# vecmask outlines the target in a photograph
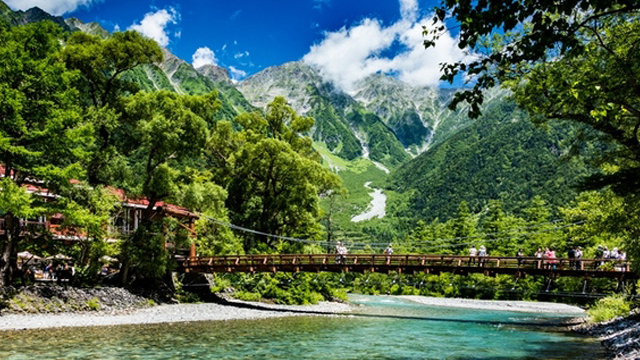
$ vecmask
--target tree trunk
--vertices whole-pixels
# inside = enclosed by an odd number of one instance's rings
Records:
[[[20,220],[8,212],[4,217],[5,232],[0,239],[1,252],[0,255],[0,287],[10,286],[12,283],[12,278],[14,273],[17,269],[17,250],[18,240],[20,233]]]
[[[144,241],[146,236],[151,232],[152,218],[155,213],[154,208],[158,200],[151,199],[148,206],[144,210],[142,213],[142,217],[138,228],[128,240],[129,243],[126,247],[122,255],[122,266],[120,272],[122,284],[130,285],[133,280],[131,271],[132,269],[131,259],[129,256],[128,251],[133,251],[133,248],[137,247]]]

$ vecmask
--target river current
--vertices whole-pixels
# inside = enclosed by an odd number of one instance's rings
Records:
[[[463,309],[427,306],[392,297],[352,296],[352,302],[360,305],[356,315],[325,317],[307,316],[253,320],[221,321],[167,324],[14,331],[0,333],[0,359],[22,360],[49,359],[294,359],[499,359],[585,359],[604,358],[599,344],[594,340],[558,330],[547,325],[567,316]]]

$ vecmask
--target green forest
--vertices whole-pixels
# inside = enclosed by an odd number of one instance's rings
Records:
[[[486,246],[489,255],[532,256],[538,248],[552,248],[563,258],[571,248],[582,247],[585,259],[598,256],[598,247],[617,248],[633,261],[640,256],[640,210],[638,196],[640,173],[640,88],[636,82],[640,71],[640,25],[636,5],[623,2],[580,2],[587,9],[580,22],[570,21],[573,5],[567,10],[549,0],[538,10],[523,7],[510,13],[450,0],[435,12],[436,20],[443,21],[448,12],[463,24],[460,45],[485,55],[471,63],[444,64],[443,80],[451,81],[464,72],[477,76],[473,88],[452,94],[451,110],[466,117],[423,153],[413,159],[402,145],[416,145],[426,134],[415,113],[396,116],[392,124],[342,98],[315,97],[314,111],[299,115],[283,96],[272,98],[264,110],[252,106],[230,82],[209,79],[171,57],[158,44],[134,31],[96,34],[70,30],[67,25],[46,20],[24,24],[0,1],[0,125],[0,211],[4,231],[0,236],[0,288],[25,282],[17,254],[25,251],[45,255],[67,253],[75,259],[80,283],[96,284],[104,256],[120,259],[120,281],[126,285],[162,282],[175,268],[174,256],[195,244],[198,255],[277,253],[327,253],[336,241],[344,241],[352,253],[380,253],[391,242],[397,253],[468,254],[470,246]],[[218,276],[214,291],[232,286],[241,300],[265,298],[284,303],[313,303],[325,299],[345,299],[347,292],[457,296],[491,299],[533,298],[546,287],[542,279],[530,278],[520,282],[509,276],[410,275],[394,274],[271,274]],[[362,184],[367,177],[390,194],[386,217],[354,225],[350,221],[353,203],[367,199]],[[121,189],[129,199],[146,199],[138,229],[110,243],[112,219],[121,210],[113,189]],[[52,240],[52,235],[29,225],[28,219],[61,217],[60,229],[84,235],[73,246]],[[172,203],[200,215],[193,232],[171,216],[156,220],[154,207]],[[349,128],[366,128],[371,159],[391,167],[389,175],[362,160],[363,148]],[[179,93],[162,75],[158,64],[168,59],[181,79]],[[551,291],[581,291],[580,279],[562,279]],[[326,164],[325,151],[342,159],[350,167],[339,173]],[[508,95],[485,104],[484,95],[500,86]],[[616,285],[604,281],[591,284],[596,292],[611,292]],[[431,47],[439,34],[425,29],[425,47]],[[224,224],[255,230],[258,234],[233,230]],[[530,17],[527,27],[516,25]]]
[[[169,270],[170,257],[164,245],[167,237],[179,248],[188,247],[190,239],[169,218],[166,225],[153,220],[154,208],[160,201],[179,204],[201,214],[196,243],[201,254],[237,253],[247,251],[276,251],[278,245],[270,239],[242,238],[208,221],[209,217],[273,234],[313,238],[321,234],[319,196],[340,189],[340,178],[321,166],[310,138],[304,135],[314,123],[312,118],[297,115],[282,98],[275,98],[264,113],[257,111],[243,113],[231,118],[219,119],[217,113],[224,108],[215,90],[202,96],[182,95],[162,90],[146,93],[126,75],[134,68],[160,61],[163,55],[156,43],[134,32],[116,33],[106,39],[80,32],[67,33],[51,22],[45,21],[22,26],[2,27],[2,61],[9,65],[2,70],[2,90],[5,99],[2,110],[2,161],[5,175],[2,180],[2,207],[5,229],[2,244],[3,255],[0,270],[3,285],[10,284],[16,267],[16,253],[25,250],[41,253],[42,239],[18,220],[63,214],[64,226],[86,234],[86,243],[80,244],[81,262],[89,277],[100,265],[97,260],[108,252],[121,258],[123,281],[160,278]],[[116,203],[108,190],[113,187],[123,189],[129,197],[144,197],[148,202],[138,230],[113,249],[105,245],[108,225]],[[27,191],[29,183],[56,194],[56,201],[48,201]]]

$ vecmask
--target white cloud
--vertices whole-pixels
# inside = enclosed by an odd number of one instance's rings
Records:
[[[194,68],[198,68],[205,65],[217,65],[217,60],[214,53],[210,48],[206,47],[199,47],[196,51],[192,56],[192,60],[193,60],[192,64]]]
[[[417,0],[400,0],[400,11],[402,19],[412,22],[416,22],[418,15],[418,11],[419,9]]]
[[[170,7],[169,10],[163,9],[153,12],[148,12],[139,24],[134,24],[129,27],[129,29],[135,30],[148,37],[156,41],[160,46],[167,46],[169,43],[169,37],[166,28],[168,24],[176,24],[180,17],[179,13],[175,9]]]
[[[465,59],[465,53],[457,47],[457,41],[447,32],[441,36],[435,48],[425,49],[423,45],[422,24],[432,24],[432,14],[418,20],[419,7],[416,0],[400,0],[401,19],[385,28],[378,19],[365,19],[356,25],[333,32],[327,32],[321,42],[312,46],[309,52],[303,57],[303,61],[319,69],[323,77],[347,92],[352,92],[357,81],[375,73],[392,73],[401,80],[416,86],[438,86],[440,75],[440,62],[453,62]],[[390,56],[384,56],[385,51],[394,51]]]
[[[238,69],[237,68],[233,66],[229,66],[230,74],[231,78],[233,81],[237,81],[242,79],[247,76],[247,73],[245,71]]]
[[[234,56],[235,59],[238,59],[243,57],[247,57],[251,54],[247,51],[243,51],[245,52],[236,53]]]
[[[57,16],[76,10],[80,6],[89,6],[102,0],[5,0],[5,3],[14,10],[27,10],[33,7],[38,7],[47,12]]]

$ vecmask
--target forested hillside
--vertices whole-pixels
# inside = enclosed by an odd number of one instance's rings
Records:
[[[473,212],[482,212],[490,200],[500,200],[507,212],[518,213],[529,200],[537,195],[550,204],[560,206],[572,200],[578,192],[577,185],[589,171],[582,160],[568,156],[572,137],[576,132],[576,127],[565,124],[555,124],[547,128],[538,127],[531,123],[524,112],[517,109],[514,103],[506,99],[493,103],[485,108],[481,117],[443,142],[404,165],[393,173],[389,181],[391,189],[410,194],[408,207],[403,213],[395,215],[431,221],[436,218],[446,219],[455,214],[460,203],[465,201]]]

